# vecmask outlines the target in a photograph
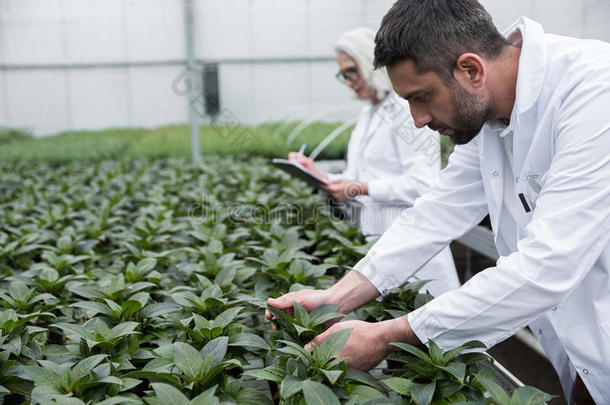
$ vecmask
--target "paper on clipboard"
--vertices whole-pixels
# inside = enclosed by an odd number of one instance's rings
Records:
[[[280,169],[284,171],[292,176],[300,179],[304,181],[310,185],[314,187],[320,187],[321,184],[327,184],[327,181],[314,174],[297,161],[296,160],[276,159],[271,160],[271,164]]]

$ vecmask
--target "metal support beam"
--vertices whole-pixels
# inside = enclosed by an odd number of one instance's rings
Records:
[[[191,133],[191,139],[192,159],[195,164],[199,163],[200,159],[199,132],[199,124],[198,115],[195,110],[194,106],[198,98],[197,73],[197,68],[194,55],[194,9],[193,0],[184,0],[185,35],[186,43],[187,65],[186,67],[191,87],[189,92],[188,103],[189,118]]]

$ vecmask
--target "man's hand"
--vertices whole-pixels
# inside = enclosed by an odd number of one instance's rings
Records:
[[[327,174],[319,170],[315,165],[313,159],[307,157],[300,153],[296,152],[290,152],[288,155],[288,160],[294,160],[298,162],[308,170],[328,182],[328,178]]]
[[[379,293],[372,283],[371,284],[365,276],[352,269],[348,274],[327,290],[303,290],[285,294],[276,299],[272,298],[267,299],[267,303],[272,307],[280,309],[292,316],[293,314],[293,301],[298,302],[309,312],[321,305],[328,304],[333,304],[338,306],[338,311],[342,313],[346,314],[377,297]],[[272,319],[272,314],[267,310],[264,315],[268,319]]]
[[[293,301],[297,302],[303,306],[308,312],[310,312],[317,307],[326,304],[332,304],[329,290],[311,290],[302,290],[285,294],[276,299],[272,298],[268,298],[267,302],[269,306],[282,310],[291,316],[294,316],[293,309]],[[264,316],[268,319],[272,319],[272,315],[267,309]]]
[[[367,183],[344,179],[331,181],[321,187],[325,190],[338,202],[346,202],[353,199],[359,195],[368,195],[368,187]]]
[[[389,344],[393,342],[401,342],[416,345],[420,343],[419,340],[413,332],[406,316],[377,323],[372,323],[361,321],[350,321],[340,322],[335,324],[327,330],[312,340],[312,343],[319,345],[332,334],[344,329],[351,328],[352,331],[343,349],[338,353],[337,357],[348,357],[346,361],[348,368],[358,370],[367,371],[371,369],[381,362],[391,351],[397,350],[397,348]],[[305,346],[307,350],[313,350],[311,343]]]

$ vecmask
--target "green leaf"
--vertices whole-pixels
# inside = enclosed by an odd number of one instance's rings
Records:
[[[303,386],[303,381],[295,376],[290,375],[283,379],[280,385],[280,395],[282,399],[286,399],[294,395],[302,390]]]
[[[138,312],[142,316],[146,318],[152,318],[176,312],[180,310],[179,306],[166,302],[162,302],[160,303],[156,303],[148,305]]]
[[[202,354],[194,348],[186,343],[177,342],[173,344],[173,359],[177,367],[187,376],[191,379],[194,379],[196,375],[202,372],[204,363]]]
[[[73,307],[81,308],[86,310],[94,315],[101,313],[107,315],[111,315],[112,311],[105,305],[101,303],[92,301],[81,301],[71,304],[72,308]]]
[[[292,325],[297,332],[298,336],[300,336],[304,333],[311,332],[315,332],[314,330],[306,327],[303,327],[297,324],[294,324]]]
[[[331,385],[334,385],[337,381],[344,373],[344,371],[340,370],[329,370],[321,369],[322,373],[326,376]]]
[[[443,369],[449,373],[462,383],[464,383],[465,374],[466,370],[466,365],[463,363],[456,362],[452,362],[445,366],[439,368]]]
[[[191,405],[218,405],[219,401],[215,394],[217,386],[213,386],[213,387],[208,389],[191,400]]]
[[[267,380],[275,382],[279,384],[283,380],[286,375],[286,371],[284,368],[277,365],[272,365],[261,369],[257,369],[245,371],[243,375],[248,375],[260,380]]]
[[[383,393],[367,385],[358,385],[351,386],[350,392],[350,398],[353,398],[359,401],[365,401],[373,399],[381,400],[386,398]]]
[[[358,370],[348,370],[345,377],[346,380],[358,382],[372,387],[380,391],[384,390],[383,386],[369,373]]]
[[[310,319],[309,315],[306,309],[299,303],[295,301],[293,301],[294,314],[294,318],[297,323],[302,326],[305,326],[309,325]]]
[[[418,405],[428,405],[431,403],[434,393],[436,385],[435,380],[431,383],[427,384],[413,384],[411,391],[411,395],[414,402]]]
[[[24,370],[27,376],[38,385],[42,386],[61,387],[61,377],[55,373],[39,366],[34,365],[30,366],[24,367]]]
[[[324,360],[322,361],[326,362],[339,353],[345,345],[347,341],[352,330],[353,329],[349,328],[338,331],[332,334],[324,340],[320,346],[320,350]]]
[[[384,379],[380,381],[387,386],[392,390],[404,396],[409,397],[411,394],[411,389],[415,383],[408,379],[399,377],[391,377],[393,378]]]
[[[109,331],[113,339],[124,336],[129,335],[135,334],[139,334],[139,332],[133,332],[140,324],[136,322],[124,322],[114,327]]]
[[[514,391],[510,400],[509,405],[541,405],[546,403],[552,400],[554,397],[536,388],[529,386],[522,386],[524,387],[519,387]]]
[[[288,341],[284,340],[279,340],[278,342],[287,345],[278,349],[278,351],[285,353],[292,354],[301,357],[305,361],[311,362],[312,358],[311,353],[301,346],[293,342]]]
[[[254,377],[258,379],[266,380],[275,382],[279,384],[284,378],[286,374],[285,369],[277,365],[272,365],[262,369],[254,369],[245,371],[242,375],[246,375]]]
[[[95,341],[93,334],[88,330],[79,325],[75,324],[65,323],[57,323],[50,326],[56,327],[60,329],[65,333],[69,335],[76,335],[78,338],[78,342],[82,338],[86,339],[90,341]]]
[[[139,404],[142,402],[140,401],[129,397],[121,396],[115,396],[117,397],[112,397],[107,399],[100,402],[96,402],[96,405],[106,405],[127,404]]]
[[[425,362],[427,364],[428,364],[432,365],[432,361],[430,357],[425,353],[416,347],[408,344],[397,342],[392,342],[394,343],[390,343],[390,344],[399,348],[419,358]]]
[[[161,401],[165,405],[190,405],[191,401],[181,392],[176,388],[170,385],[163,383],[152,383],[151,385],[156,395]]]
[[[341,405],[335,393],[331,389],[324,385],[314,381],[308,380],[302,382],[302,388],[306,404],[309,405]]]
[[[332,319],[344,317],[346,315],[341,313],[337,312],[338,308],[336,305],[326,304],[316,308],[309,313],[310,319],[310,325],[321,325],[328,321]]]
[[[237,404],[242,405],[273,405],[273,403],[264,393],[252,388],[242,388],[238,393],[235,399]]]
[[[222,362],[227,351],[229,338],[225,336],[222,336],[212,340],[205,345],[201,352],[204,358],[209,355],[213,356],[212,357],[212,367]]]
[[[464,350],[469,349],[479,348],[486,349],[486,345],[479,341],[474,340],[466,343],[458,347],[448,351],[443,354],[443,363],[446,364]]]
[[[67,396],[61,395],[57,395],[52,398],[56,401],[53,403],[60,405],[86,405],[86,403],[80,399],[78,398]]]
[[[78,382],[82,378],[89,375],[95,367],[105,359],[108,355],[102,354],[85,358],[79,362],[70,369],[70,373],[71,381],[74,383]]]
[[[429,345],[429,349],[430,357],[435,365],[444,365],[443,360],[443,353],[442,351],[434,341],[430,340],[428,342]]]
[[[140,303],[140,307],[144,307],[147,303],[150,298],[150,294],[146,292],[138,292],[140,293],[136,293],[129,297],[128,301],[126,302],[133,301]]]
[[[140,272],[145,273],[150,271],[156,266],[157,262],[157,260],[153,258],[146,258],[141,260],[137,263],[137,267]]]
[[[233,307],[224,311],[215,318],[213,322],[214,327],[224,328],[232,322],[243,309],[243,307]]]
[[[231,336],[229,340],[229,346],[234,346],[252,348],[257,349],[268,350],[269,346],[265,340],[259,336],[251,333],[242,333]]]
[[[235,277],[236,273],[236,269],[234,268],[227,267],[219,272],[216,276],[214,280],[215,284],[219,285],[220,286],[226,286],[230,285]]]
[[[493,379],[481,373],[477,373],[476,378],[479,382],[487,391],[494,401],[495,401],[500,405],[508,405],[510,400],[508,395],[500,385],[493,381]]]

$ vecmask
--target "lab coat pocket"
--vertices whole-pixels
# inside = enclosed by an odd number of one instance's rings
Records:
[[[538,174],[530,173],[520,178],[517,187],[517,194],[523,208],[529,218],[536,207],[537,200],[542,188],[542,180]]]

